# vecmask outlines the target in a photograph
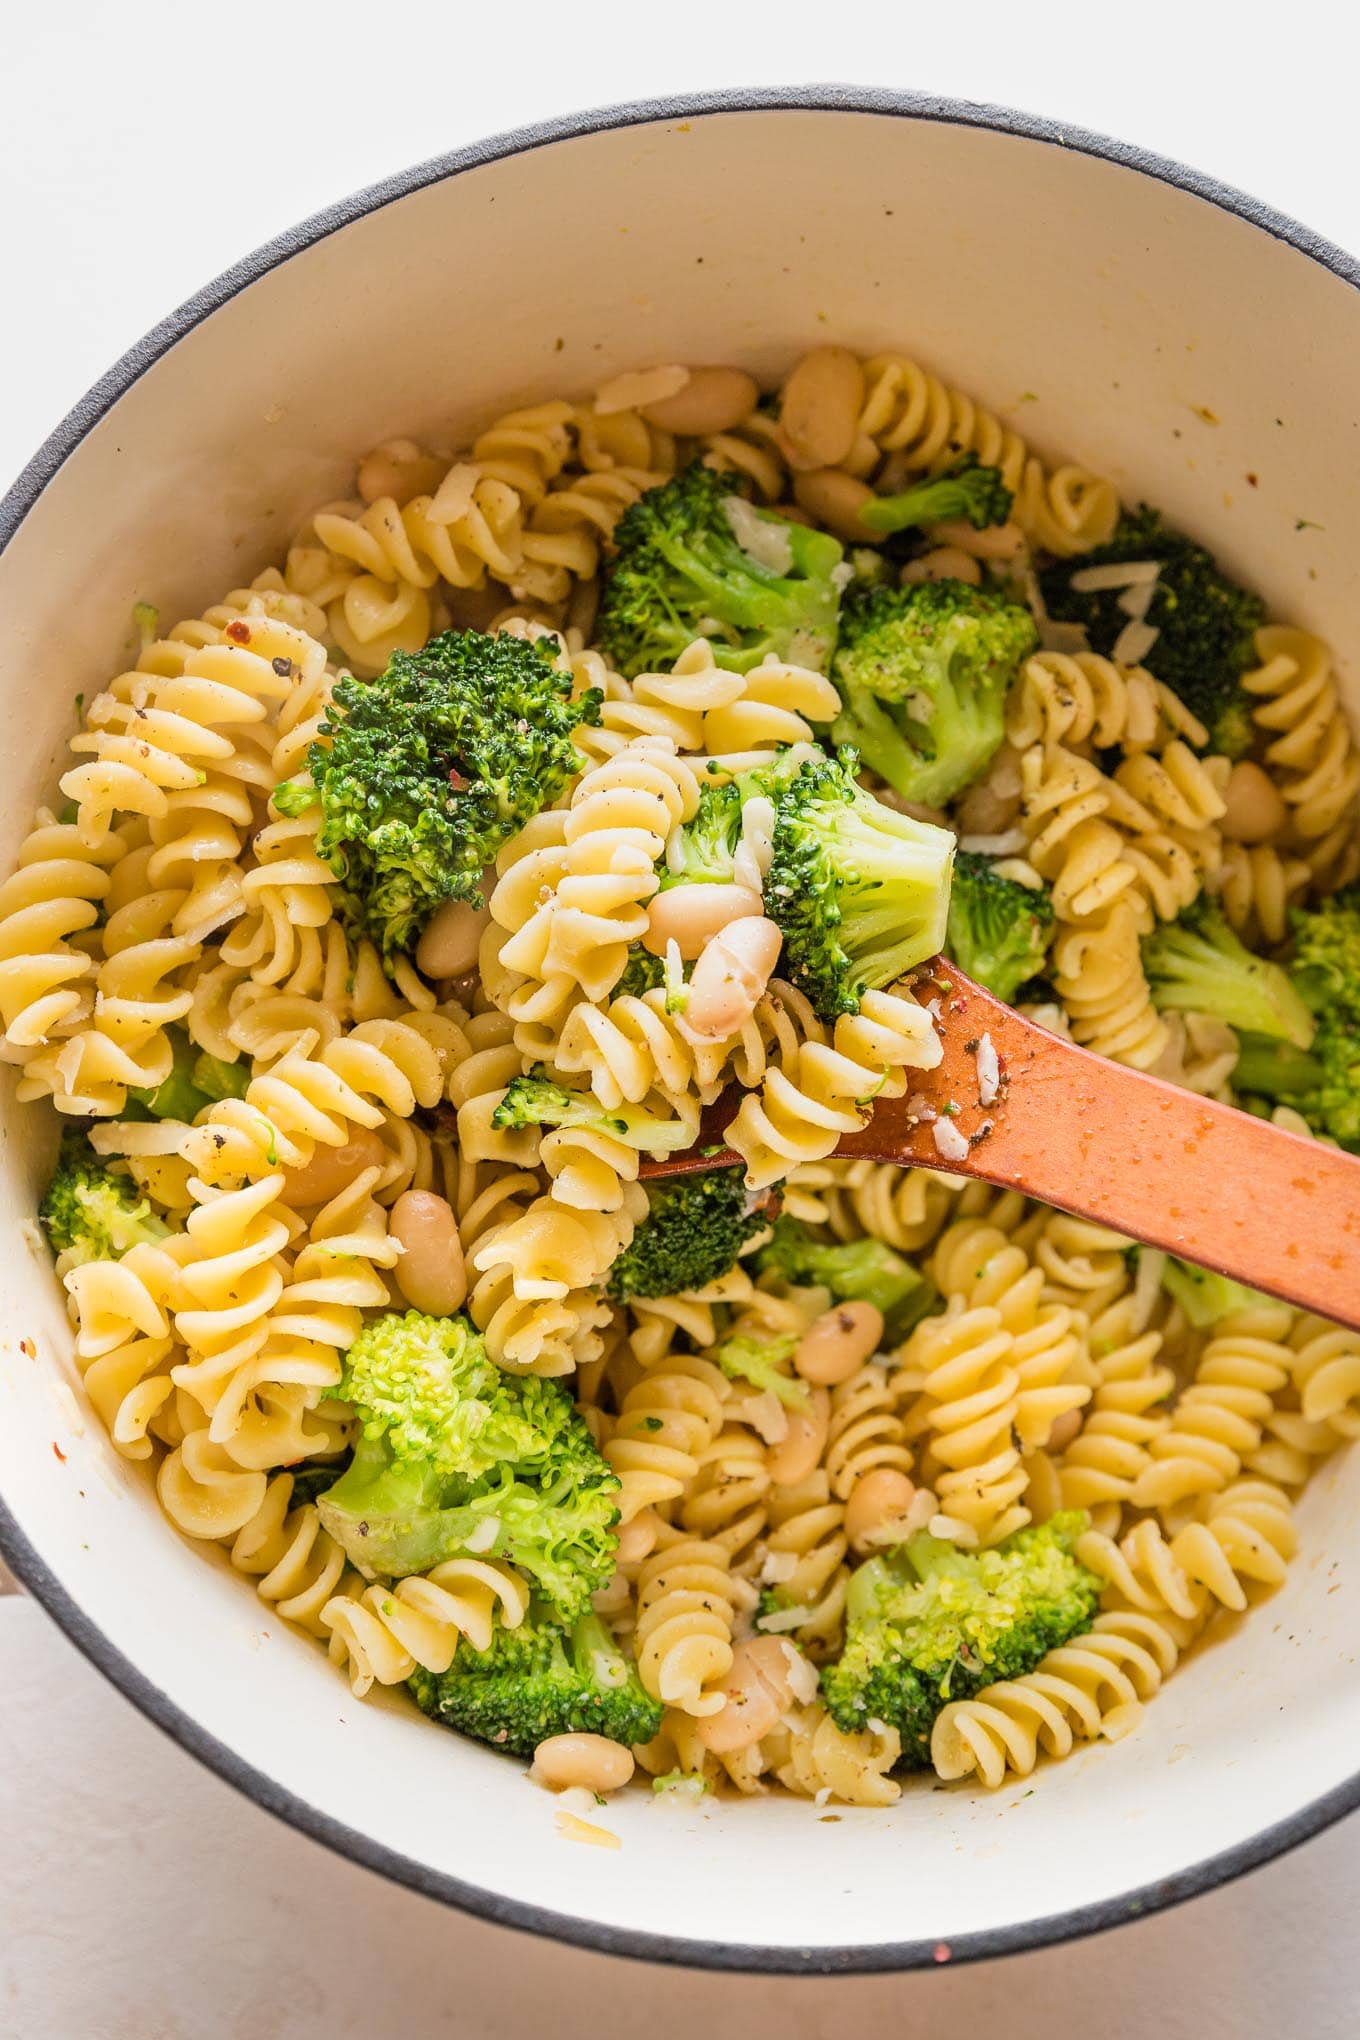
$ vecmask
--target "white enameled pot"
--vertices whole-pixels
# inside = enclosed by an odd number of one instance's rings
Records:
[[[357,450],[426,427],[451,444],[503,410],[654,361],[735,362],[772,376],[817,341],[906,351],[1017,424],[1041,449],[1082,461],[1186,524],[1264,591],[1276,612],[1322,632],[1354,684],[1360,589],[1354,570],[1360,270],[1293,224],[1164,160],[1008,113],[867,91],[822,88],[610,109],[484,143],[349,200],[242,263],[156,331],[99,384],[20,477],[0,513],[0,674],[8,738],[0,858],[7,865],[35,802],[50,794],[73,703],[119,668],[135,600],[190,616],[274,558],[308,509],[344,492]],[[1127,1741],[1087,1749],[1013,1790],[909,1789],[893,1812],[831,1811],[781,1796],[681,1809],[630,1793],[608,1809],[619,1851],[578,1847],[555,1834],[552,1805],[513,1762],[431,1727],[398,1700],[357,1703],[321,1653],[287,1632],[238,1577],[170,1532],[139,1470],[116,1456],[82,1400],[64,1309],[31,1218],[51,1143],[43,1113],[17,1108],[5,1086],[0,1212],[6,1274],[0,1320],[0,1548],[75,1641],[162,1727],[262,1804],[358,1860],[490,1918],[618,1952],[735,1967],[844,1971],[1004,1952],[1112,1924],[1218,1882],[1314,1832],[1359,1799],[1355,1653],[1360,1634],[1360,1459],[1325,1466],[1301,1507],[1302,1554],[1279,1598],[1177,1674]]]

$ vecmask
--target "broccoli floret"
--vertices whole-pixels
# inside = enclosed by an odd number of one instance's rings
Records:
[[[734,779],[718,784],[706,783],[701,787],[698,808],[689,822],[672,833],[659,873],[662,891],[680,884],[702,882],[726,884],[732,881],[734,856],[741,839],[742,827],[743,787]]]
[[[510,1131],[532,1126],[579,1129],[605,1136],[658,1157],[693,1145],[693,1129],[680,1119],[660,1119],[640,1106],[627,1104],[608,1111],[590,1093],[573,1091],[552,1080],[542,1066],[513,1080],[492,1112],[492,1126]]]
[[[652,1740],[660,1730],[664,1707],[643,1690],[633,1663],[620,1649],[601,1620],[592,1610],[567,1629],[553,1621],[551,1611],[534,1605],[523,1623],[513,1629],[498,1628],[488,1650],[479,1652],[460,1647],[450,1670],[437,1675],[419,1668],[408,1683],[420,1708],[433,1719],[521,1758],[531,1757],[541,1741],[566,1732],[593,1732],[629,1746]]]
[[[775,1223],[770,1241],[758,1252],[760,1271],[779,1276],[792,1285],[828,1288],[836,1301],[864,1300],[876,1306],[884,1316],[886,1344],[898,1344],[920,1320],[939,1308],[941,1300],[932,1282],[885,1243],[868,1237],[849,1242],[822,1242],[795,1218],[781,1216]]]
[[[798,1342],[795,1335],[736,1333],[716,1347],[713,1356],[728,1379],[745,1383],[760,1392],[771,1392],[787,1407],[803,1409],[809,1402],[809,1386],[786,1370]]]
[[[888,535],[913,527],[964,518],[978,531],[1007,522],[1014,497],[997,468],[981,464],[975,455],[967,454],[942,473],[919,480],[903,493],[877,498],[860,509],[859,521],[871,532]]]
[[[1168,1255],[1162,1273],[1162,1286],[1180,1306],[1192,1326],[1197,1329],[1206,1328],[1235,1311],[1254,1307],[1272,1301],[1260,1293],[1221,1274]]]
[[[204,1108],[227,1097],[243,1097],[251,1076],[249,1061],[227,1062],[199,1050],[182,1029],[172,1027],[167,1030],[173,1048],[171,1073],[156,1087],[129,1090],[124,1117],[133,1120],[148,1117],[192,1122]]]
[[[1154,1003],[1158,1009],[1195,1012],[1213,1016],[1230,1026],[1308,1049],[1315,1033],[1315,1021],[1284,968],[1249,952],[1235,934],[1216,902],[1202,894],[1176,920],[1158,926],[1142,943],[1143,964]]]
[[[612,997],[628,996],[641,997],[648,991],[665,985],[665,966],[661,958],[652,954],[638,943],[629,948],[624,970],[614,987]]]
[[[334,1485],[352,1462],[353,1449],[346,1451],[342,1457],[322,1462],[310,1461],[292,1470],[293,1485],[290,1495],[290,1507],[295,1508],[315,1502]]]
[[[164,1239],[170,1229],[151,1213],[150,1205],[128,1176],[117,1173],[95,1153],[83,1128],[68,1125],[63,1132],[56,1167],[39,1206],[39,1219],[55,1255],[67,1255],[72,1266],[98,1259],[118,1259],[136,1244]]]
[[[597,624],[597,639],[606,656],[626,676],[669,668],[690,642],[708,638],[719,665],[743,673],[770,655],[824,671],[836,638],[842,547],[835,537],[753,507],[734,491],[735,479],[696,461],[680,475],[642,495],[617,523]]]
[[[1045,1653],[1091,1625],[1102,1583],[1075,1560],[1072,1549],[1090,1520],[1082,1512],[1063,1512],[1042,1525],[1021,1530],[992,1549],[969,1554],[927,1535],[914,1536],[905,1547],[863,1563],[850,1579],[846,1604],[846,1643],[839,1659],[822,1670],[821,1682],[828,1709],[840,1727],[851,1732],[875,1717],[899,1729],[904,1766],[928,1764],[931,1726],[945,1703],[968,1697],[993,1681],[1020,1677],[1032,1670]]]
[[[892,577],[892,567],[886,553],[870,546],[851,547],[846,558],[851,571],[851,578],[847,585],[847,592],[854,591],[862,592],[886,582]]]
[[[1321,1025],[1329,1015],[1340,1015],[1353,1025],[1360,1017],[1360,884],[1352,884],[1310,909],[1294,908],[1289,916],[1294,949],[1289,974]]]
[[[638,1225],[628,1248],[613,1262],[607,1292],[617,1301],[675,1294],[704,1287],[732,1269],[746,1243],[769,1224],[770,1198],[752,1205],[745,1187],[742,1165],[683,1175],[647,1184],[649,1215]]]
[[[855,779],[855,754],[844,751],[836,761],[821,755],[805,761],[774,799],[773,853],[764,888],[765,909],[784,935],[783,974],[807,995],[822,1021],[857,1011],[863,992],[892,984],[943,946],[955,839],[948,831],[917,821],[875,800]]]
[[[1130,618],[1127,588],[1083,588],[1082,576],[1095,567],[1151,561],[1161,567],[1145,620],[1159,634],[1141,662],[1176,693],[1208,729],[1211,748],[1234,759],[1247,753],[1253,740],[1251,701],[1241,686],[1241,677],[1254,662],[1253,634],[1266,617],[1263,601],[1224,576],[1209,551],[1167,526],[1157,510],[1144,505],[1124,513],[1111,541],[1077,558],[1050,567],[1039,577],[1043,599],[1050,617],[1084,625],[1093,650],[1108,656]]]
[[[461,1317],[437,1318],[410,1311],[386,1314],[365,1327],[347,1353],[338,1395],[353,1406],[360,1432],[351,1466],[317,1504],[327,1528],[364,1573],[398,1577],[423,1571],[462,1550],[502,1556],[527,1574],[565,1622],[577,1619],[613,1568],[618,1483],[567,1392],[557,1381],[504,1373],[490,1360],[480,1335]]]
[[[1013,1001],[1020,986],[1042,972],[1054,923],[1054,907],[1047,888],[1031,888],[999,875],[992,861],[980,854],[960,850],[955,861],[946,935],[947,952],[961,969],[1004,1001]]]
[[[1239,1058],[1231,1080],[1239,1093],[1289,1103],[1304,1116],[1312,1130],[1348,1148],[1360,1149],[1360,886],[1349,886],[1312,910],[1295,909],[1290,915],[1295,949],[1288,968],[1290,983],[1316,1018],[1316,1031],[1307,1051],[1248,1032],[1239,1035]]]
[[[1003,741],[1005,697],[1019,665],[1035,648],[1038,634],[1030,611],[995,592],[944,579],[902,587],[878,587],[847,601],[832,675],[844,705],[832,729],[836,742],[848,744],[907,801],[940,806],[979,776]]]
[[[602,694],[592,688],[573,701],[571,676],[557,668],[552,642],[453,630],[435,637],[418,653],[395,652],[381,677],[366,681],[343,675],[308,757],[311,778],[287,782],[275,790],[274,803],[286,815],[319,809],[318,850],[338,876],[344,914],[353,931],[372,936],[387,957],[411,947],[435,909],[450,898],[482,905],[481,874],[497,853],[540,809],[555,802],[584,764],[571,739],[579,724],[600,722]]]

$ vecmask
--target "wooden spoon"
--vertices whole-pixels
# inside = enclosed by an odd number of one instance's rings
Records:
[[[911,988],[922,1004],[938,998],[943,1060],[932,1072],[908,1072],[908,1094],[878,1103],[864,1128],[841,1139],[836,1154],[984,1179],[1104,1225],[1348,1326],[1360,1328],[1360,1159],[1086,1051],[1013,1011],[943,958],[920,972]],[[713,1150],[737,1102],[731,1091],[706,1115],[699,1148],[642,1167],[646,1178],[721,1167],[741,1160],[731,1149]],[[996,1052],[1002,1080],[993,1102],[981,1103],[977,1059],[985,1036]],[[942,1155],[936,1135],[941,1118],[968,1142],[966,1156]]]

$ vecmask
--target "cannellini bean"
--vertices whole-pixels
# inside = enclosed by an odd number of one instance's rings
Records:
[[[932,536],[942,546],[954,547],[976,559],[1006,560],[1015,558],[1024,548],[1025,538],[1019,526],[1012,522],[978,530],[966,519],[942,520],[931,527]]]
[[[434,914],[420,937],[415,954],[416,967],[427,977],[438,980],[461,976],[475,969],[481,938],[490,921],[489,903],[478,910],[467,900],[447,900]]]
[[[1060,1414],[1054,1421],[1049,1431],[1045,1449],[1052,1453],[1060,1453],[1070,1445],[1081,1430],[1084,1411],[1080,1409],[1071,1409]]]
[[[745,885],[698,882],[674,886],[654,896],[648,910],[648,926],[643,938],[644,947],[656,956],[664,956],[670,941],[675,939],[682,959],[696,960],[721,929],[736,921],[763,915],[763,901],[760,893]]]
[[[863,506],[874,499],[874,492],[867,484],[838,468],[828,467],[798,474],[792,483],[797,503],[820,524],[852,542],[879,543],[879,539],[860,522],[859,513]]]
[[[878,1350],[884,1335],[883,1313],[869,1301],[854,1300],[833,1307],[816,1318],[801,1339],[792,1358],[795,1370],[805,1381],[831,1387],[849,1378]]]
[[[815,1387],[806,1410],[791,1408],[788,1412],[788,1425],[784,1437],[767,1451],[766,1464],[772,1480],[778,1485],[793,1485],[806,1478],[815,1470],[826,1442],[830,1413],[830,1398],[825,1388]]]
[[[970,554],[955,546],[941,546],[907,563],[902,570],[900,579],[903,585],[943,579],[957,579],[974,586],[980,585],[982,576],[978,560]]]
[[[691,979],[685,1020],[692,1033],[707,1039],[724,1039],[736,1032],[751,1015],[764,991],[779,956],[782,938],[777,925],[763,917],[736,920],[723,929],[697,959]]]
[[[906,1474],[891,1468],[877,1468],[861,1476],[852,1490],[845,1509],[844,1527],[851,1546],[858,1550],[866,1547],[874,1533],[886,1524],[904,1516],[916,1494],[916,1486]]]
[[[651,424],[667,432],[690,437],[726,432],[743,422],[754,409],[759,397],[758,385],[749,374],[733,368],[712,366],[691,369],[687,384],[674,394],[641,406],[641,415]]]
[[[1219,825],[1224,835],[1242,844],[1258,844],[1274,836],[1284,826],[1287,810],[1278,789],[1260,766],[1247,759],[1234,764],[1223,792],[1226,808]]]
[[[597,1793],[614,1791],[627,1784],[636,1767],[631,1750],[616,1742],[594,1733],[561,1733],[537,1745],[531,1773],[539,1782],[557,1792],[580,1786]]]
[[[355,1177],[367,1168],[384,1166],[392,1157],[375,1129],[356,1129],[350,1140],[337,1148],[317,1144],[307,1165],[285,1171],[283,1197],[291,1205],[302,1209],[327,1202],[349,1186]]]
[[[864,396],[864,376],[860,361],[844,347],[825,347],[812,350],[797,364],[784,385],[779,422],[781,443],[792,468],[806,470],[838,466],[852,450]]]
[[[370,505],[385,497],[392,498],[402,507],[417,495],[432,494],[439,486],[450,463],[427,454],[412,440],[397,440],[377,447],[361,462],[358,472],[358,491],[365,504]]]
[[[696,1725],[698,1738],[707,1749],[722,1754],[748,1748],[772,1731],[792,1703],[787,1652],[778,1638],[761,1636],[745,1640],[735,1647],[731,1666],[722,1683],[727,1698],[719,1712],[702,1718]]]
[[[405,1250],[394,1271],[397,1284],[410,1307],[433,1316],[449,1316],[459,1308],[467,1294],[467,1277],[456,1219],[449,1203],[441,1195],[425,1190],[407,1190],[393,1204],[389,1218],[389,1231]]]

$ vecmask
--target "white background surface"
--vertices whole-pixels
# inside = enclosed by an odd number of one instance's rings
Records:
[[[1298,0],[1286,9],[1145,0],[1135,9],[976,0],[949,15],[901,0],[761,6],[694,0],[676,9],[578,0],[574,7],[478,7],[465,0],[300,8],[287,0],[110,5],[72,0],[59,8],[14,10],[5,20],[0,165],[6,315],[1,323],[0,487],[112,359],[176,303],[267,236],[381,174],[504,127],[609,100],[726,85],[841,80],[1005,102],[1146,144],[1259,194],[1343,245],[1360,250],[1353,54],[1338,46],[1340,6]],[[488,1929],[382,1883],[278,1825],[181,1755],[87,1668],[32,1603],[0,1603],[0,2026],[6,2040],[345,2040],[430,2035],[728,2035],[806,2040],[856,2031],[1113,2040],[1349,2040],[1360,2024],[1360,1950],[1354,1928],[1360,1825],[1353,1822],[1236,1887],[1110,1937],[1009,1962],[913,1978],[775,1982],[645,1970]]]

